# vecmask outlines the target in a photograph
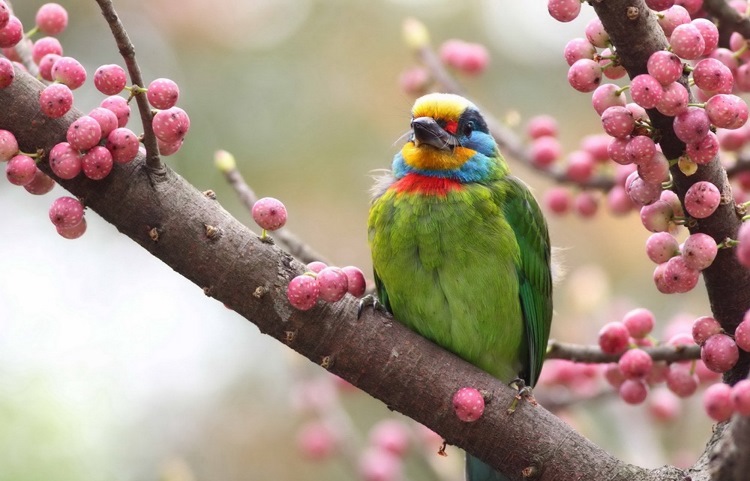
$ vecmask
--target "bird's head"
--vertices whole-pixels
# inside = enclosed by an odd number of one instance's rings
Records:
[[[408,135],[408,141],[394,160],[394,173],[399,177],[414,172],[430,176],[451,178],[465,182],[475,182],[484,180],[505,165],[483,117],[475,105],[463,97],[454,94],[432,93],[417,99],[412,109],[411,130]]]

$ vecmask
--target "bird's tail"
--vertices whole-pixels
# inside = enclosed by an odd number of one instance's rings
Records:
[[[475,457],[474,457],[467,453],[466,458],[466,481],[510,481],[506,477],[482,461]]]

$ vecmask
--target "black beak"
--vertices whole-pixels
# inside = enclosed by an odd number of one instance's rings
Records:
[[[411,120],[411,125],[413,132],[413,140],[416,146],[422,144],[426,144],[440,150],[450,150],[458,145],[457,138],[445,130],[431,117],[419,117]]]

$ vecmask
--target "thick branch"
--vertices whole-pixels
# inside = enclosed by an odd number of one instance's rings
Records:
[[[590,442],[546,410],[524,402],[511,418],[505,413],[516,393],[483,371],[463,361],[380,314],[368,310],[360,320],[356,319],[357,302],[350,297],[336,304],[322,304],[309,311],[296,311],[287,302],[284,289],[291,278],[302,271],[302,265],[276,247],[265,243],[223,209],[214,199],[207,197],[167,167],[163,176],[151,177],[141,155],[130,164],[118,165],[104,181],[94,181],[81,177],[60,183],[123,233],[212,296],[257,325],[259,329],[386,403],[392,409],[397,410],[440,433],[449,443],[459,445],[519,481],[523,472],[536,474],[528,479],[564,481],[591,479],[659,481],[683,480],[684,472],[670,467],[652,471],[626,465]],[[64,138],[68,125],[81,113],[74,111],[59,119],[48,119],[39,111],[37,98],[44,85],[20,71],[10,88],[0,90],[0,128],[14,131],[23,150],[33,151],[40,147],[46,151]],[[461,386],[472,386],[488,391],[486,414],[476,423],[463,423],[452,413],[452,395]],[[39,167],[51,174],[45,158]],[[215,227],[215,234],[208,236],[206,226]]]

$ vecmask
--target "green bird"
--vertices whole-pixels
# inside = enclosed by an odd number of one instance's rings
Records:
[[[528,387],[536,384],[544,360],[552,316],[551,252],[547,226],[540,208],[526,185],[511,174],[480,112],[473,103],[458,95],[433,93],[417,99],[412,110],[411,129],[407,142],[393,160],[391,172],[377,182],[369,215],[368,230],[378,300],[399,322],[506,383],[521,378]],[[467,480],[472,481],[507,480],[504,476],[476,458],[467,455]]]

